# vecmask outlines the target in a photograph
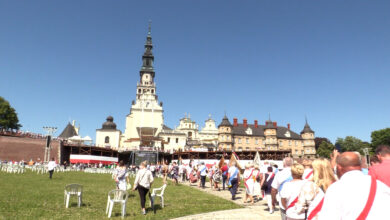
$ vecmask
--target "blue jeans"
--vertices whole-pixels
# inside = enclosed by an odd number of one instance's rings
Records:
[[[232,179],[231,184],[232,185],[230,189],[229,189],[231,193],[232,197],[233,201],[234,200],[237,192],[238,186],[238,180],[239,179],[236,178]]]
[[[225,184],[227,179],[227,175],[222,175],[223,183],[223,190],[225,190]]]

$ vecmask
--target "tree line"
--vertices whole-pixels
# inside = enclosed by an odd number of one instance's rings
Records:
[[[371,143],[362,141],[358,138],[351,136],[347,136],[344,138],[337,138],[337,139],[334,145],[330,140],[326,138],[320,137],[315,138],[315,145],[318,157],[330,158],[330,155],[333,151],[335,149],[341,152],[350,151],[356,151],[364,155],[364,149],[368,147],[370,154],[373,154],[378,146],[383,145],[390,145],[390,128],[385,128],[378,130],[372,131],[371,136]]]

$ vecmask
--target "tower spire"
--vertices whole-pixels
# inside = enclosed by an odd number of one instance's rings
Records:
[[[155,73],[154,70],[153,64],[154,60],[154,56],[152,52],[153,47],[151,33],[151,20],[149,20],[147,38],[146,36],[145,48],[144,55],[143,53],[142,59],[143,63],[140,72],[140,73],[141,78],[143,74],[147,73],[151,75],[154,78]]]

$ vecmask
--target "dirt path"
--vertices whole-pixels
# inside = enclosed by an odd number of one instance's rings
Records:
[[[280,212],[276,211],[272,214],[269,213],[266,201],[262,200],[256,202],[252,205],[244,202],[245,195],[245,191],[243,188],[239,188],[236,196],[236,200],[231,200],[231,193],[227,190],[215,191],[210,188],[210,183],[206,183],[206,188],[204,189],[199,188],[197,185],[192,184],[190,185],[187,181],[186,183],[182,183],[190,186],[198,190],[203,191],[233,202],[239,205],[244,206],[244,208],[212,212],[199,214],[177,218],[174,220],[195,220],[218,219],[260,219],[280,220]]]

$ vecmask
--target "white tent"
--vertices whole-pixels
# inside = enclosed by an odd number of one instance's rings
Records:
[[[76,135],[78,136],[73,136],[68,139],[68,140],[73,141],[83,141],[83,140],[80,136]]]
[[[81,139],[84,141],[86,141],[91,142],[92,140],[93,139],[89,136],[85,136],[85,137]]]

